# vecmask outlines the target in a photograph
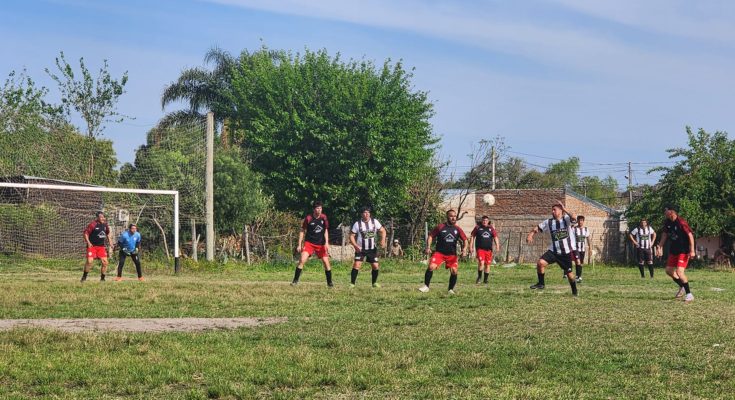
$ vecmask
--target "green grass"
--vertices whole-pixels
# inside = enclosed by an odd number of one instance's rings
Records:
[[[700,269],[688,271],[696,300],[689,305],[673,299],[676,287],[659,268],[655,280],[640,279],[636,268],[608,267],[586,268],[578,299],[573,299],[558,267],[547,272],[547,289],[539,293],[527,289],[536,280],[532,266],[494,267],[489,286],[474,286],[474,265],[462,264],[456,297],[446,296],[447,271],[436,272],[430,294],[418,293],[425,267],[416,263],[386,264],[380,278],[383,288],[371,290],[369,270],[363,269],[356,289],[349,290],[349,266],[335,265],[336,290],[327,290],[319,264],[308,264],[299,287],[289,287],[293,271],[290,265],[233,266],[193,269],[189,266],[177,277],[166,267],[146,268],[148,281],[141,284],[126,274],[127,281],[99,283],[95,270],[87,284],[78,283],[81,263],[0,258],[0,318],[204,317],[289,317],[285,324],[200,333],[67,333],[36,329],[18,329],[0,332],[0,398],[513,398],[588,399],[611,398],[732,398],[735,381],[735,274]]]

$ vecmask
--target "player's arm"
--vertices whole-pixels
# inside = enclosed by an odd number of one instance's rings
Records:
[[[467,237],[463,230],[458,227],[460,239],[462,243],[462,257],[467,257],[468,249],[468,242],[469,242]]]
[[[528,233],[527,238],[527,243],[530,244],[533,242],[534,235],[540,231],[538,226],[536,226]]]
[[[690,258],[692,258],[696,257],[695,244],[695,242],[693,234],[690,230],[688,233],[688,236],[690,244],[690,255],[689,253]]]
[[[469,243],[469,248],[470,254],[474,253],[475,245],[476,230],[477,229],[473,230],[470,236]]]
[[[303,250],[303,245],[305,234],[305,228],[302,227],[299,233],[298,237],[297,252],[301,253]]]
[[[628,233],[629,238],[632,243],[633,243],[635,247],[638,247],[639,245],[632,233]]]
[[[652,236],[651,243],[655,243],[656,241],[657,236],[655,230],[652,231]]]
[[[493,237],[493,238],[496,251],[495,251],[496,253],[500,252],[500,243],[497,234]]]
[[[356,252],[360,252],[362,250],[361,249],[357,243],[356,240],[356,234],[355,232],[351,230],[350,232],[349,239],[350,244],[352,245]]]
[[[560,201],[558,201],[558,204],[561,208],[563,213],[569,215],[571,221],[576,221],[576,214],[573,213],[565,208],[564,204]]]
[[[427,254],[431,254],[431,247],[433,240],[433,236],[429,235],[427,239],[427,242],[425,252]]]
[[[668,235],[666,231],[664,230],[661,235],[661,238],[659,243],[657,247],[658,251],[658,256],[663,256],[663,249],[668,237]]]
[[[324,246],[325,250],[329,251],[329,239],[328,228],[325,228],[324,231],[325,242]]]

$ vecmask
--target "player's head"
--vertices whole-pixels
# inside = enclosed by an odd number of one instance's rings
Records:
[[[483,227],[486,227],[490,225],[490,220],[488,216],[484,215],[483,215],[480,222]]]
[[[96,220],[101,223],[105,223],[106,222],[106,218],[103,212],[101,211],[97,211],[95,215],[96,215]]]
[[[559,203],[552,205],[552,214],[554,218],[559,219],[562,217],[563,213],[563,206]]]
[[[130,233],[136,233],[137,231],[137,225],[133,224],[129,224],[129,225],[128,229]]]
[[[664,214],[666,218],[672,221],[676,220],[678,216],[678,214],[677,210],[675,206],[666,206],[665,209]]]
[[[455,210],[451,209],[446,212],[446,217],[448,224],[453,225],[457,220],[457,213]]]
[[[394,245],[399,245],[399,240],[397,239],[396,238],[393,242]]]
[[[365,206],[360,209],[362,219],[368,221],[366,220],[370,219],[371,213],[371,211],[370,207],[366,206]]]
[[[577,221],[579,226],[584,226],[585,221],[585,217],[581,215],[579,216],[577,216]]]
[[[641,219],[640,224],[640,225],[642,228],[646,228],[648,226],[648,222],[647,219],[643,218],[645,219]]]
[[[323,209],[323,205],[321,201],[315,201],[313,204],[313,211],[315,215],[319,215],[321,214]]]

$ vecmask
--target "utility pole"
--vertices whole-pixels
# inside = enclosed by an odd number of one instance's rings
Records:
[[[213,204],[214,200],[213,166],[214,150],[214,115],[211,111],[207,113],[206,128],[206,162],[205,179],[206,189],[205,206],[206,228],[206,261],[214,261],[215,238],[214,229],[214,208]]]
[[[629,205],[631,205],[633,200],[633,195],[632,190],[633,186],[632,169],[632,164],[630,161],[628,164],[628,189]]]
[[[491,156],[492,176],[492,187],[491,185],[492,190],[496,190],[496,159],[495,148],[493,145],[491,148]]]

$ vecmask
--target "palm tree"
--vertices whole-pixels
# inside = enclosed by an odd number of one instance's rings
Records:
[[[210,70],[199,67],[184,70],[176,81],[172,82],[164,88],[161,98],[162,109],[171,104],[180,101],[188,102],[188,110],[180,110],[169,113],[161,119],[158,126],[168,126],[202,119],[207,111],[214,111],[215,121],[223,125],[221,138],[224,145],[228,143],[229,117],[234,113],[234,106],[231,102],[228,94],[231,89],[231,82],[232,70],[237,66],[237,59],[227,52],[215,46],[205,54],[205,64],[213,64],[214,68]]]

